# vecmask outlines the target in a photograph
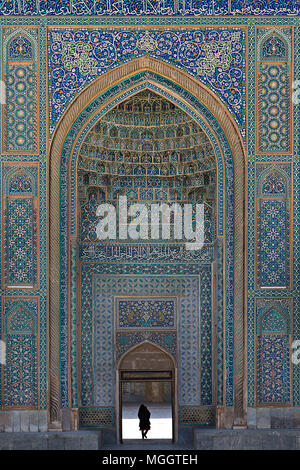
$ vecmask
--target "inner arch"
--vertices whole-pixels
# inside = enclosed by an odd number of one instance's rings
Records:
[[[143,371],[147,370],[157,370],[161,371],[174,369],[174,362],[170,355],[155,345],[147,341],[142,342],[144,343],[139,344],[126,353],[121,359],[119,365],[119,370],[139,370]]]
[[[147,204],[154,203],[204,203],[206,223],[206,242],[213,242],[215,227],[214,219],[215,207],[216,161],[215,152],[209,139],[199,124],[178,107],[163,97],[148,89],[140,92],[120,103],[97,122],[89,132],[81,146],[77,165],[78,177],[78,194],[81,210],[80,237],[82,242],[90,242],[97,241],[95,226],[97,220],[95,213],[98,202],[116,202],[120,196],[126,196],[128,201]]]
[[[81,145],[77,164],[78,230],[78,265],[85,266],[86,261],[95,274],[92,295],[94,299],[91,318],[94,326],[91,340],[93,355],[93,363],[91,367],[92,392],[82,386],[81,393],[81,404],[95,406],[114,403],[113,390],[117,388],[113,378],[105,376],[101,371],[113,367],[117,371],[120,354],[140,343],[148,350],[137,347],[132,360],[127,359],[127,368],[143,369],[147,372],[173,369],[172,361],[180,363],[179,374],[182,384],[187,368],[193,371],[191,380],[194,384],[192,393],[184,395],[183,386],[172,394],[178,395],[181,405],[195,403],[199,405],[215,406],[215,395],[212,376],[215,372],[211,344],[207,341],[213,334],[214,303],[210,295],[213,281],[212,265],[216,257],[216,197],[216,154],[211,142],[203,127],[181,108],[162,95],[147,88],[124,99],[93,123]],[[163,237],[163,215],[158,218],[158,238],[152,238],[153,225],[147,220],[148,238],[133,239],[129,234],[125,239],[99,239],[97,235],[98,218],[97,211],[101,202],[112,203],[118,210],[118,200],[125,195],[129,203],[142,203],[152,215],[153,203],[160,207],[162,213],[166,206],[171,210],[176,202],[185,214],[186,204],[190,207],[200,203],[204,205],[205,227],[204,247],[196,253],[186,251],[186,239],[177,237],[172,219],[175,215],[175,211],[170,214],[170,237]],[[117,284],[118,296],[111,289],[110,281],[104,276],[103,257],[97,257],[98,253],[106,251],[108,244],[112,251],[122,249],[126,256],[118,262],[114,259],[113,264],[121,268]],[[111,351],[105,353],[103,330],[106,337],[115,337]],[[140,260],[138,253],[145,249],[136,245],[146,241],[147,259]],[[82,331],[85,331],[88,323],[87,316],[82,313]],[[81,365],[81,376],[86,376],[85,358],[83,354]],[[192,286],[187,278],[179,276],[188,272],[193,274]],[[186,219],[181,216],[182,231],[186,237]],[[85,313],[86,292],[79,301]],[[170,355],[167,361],[160,348],[167,350]],[[87,286],[88,279],[82,271],[82,282]],[[189,334],[185,336],[185,324],[189,323]],[[111,301],[107,305],[103,298],[110,297]],[[173,381],[173,371],[166,379]],[[89,252],[96,255],[87,261]],[[154,346],[143,343],[147,338]],[[129,290],[126,278],[133,284]],[[207,304],[205,310],[203,304],[205,295]],[[149,281],[149,272],[153,277],[153,281]],[[206,323],[209,331],[204,333]],[[131,224],[129,215],[127,225]],[[126,258],[129,264],[123,264]],[[193,298],[191,305],[188,298]],[[102,277],[97,277],[101,271]]]

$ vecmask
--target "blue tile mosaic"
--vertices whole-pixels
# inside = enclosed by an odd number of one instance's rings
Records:
[[[290,363],[290,340],[300,338],[299,301],[299,104],[289,108],[292,79],[298,80],[300,60],[295,51],[299,50],[299,1],[158,1],[116,2],[112,1],[24,2],[0,2],[2,33],[2,76],[7,82],[7,110],[0,115],[6,138],[2,142],[1,166],[2,202],[1,234],[3,250],[1,260],[2,338],[6,339],[10,370],[2,367],[1,406],[20,408],[49,408],[48,396],[49,368],[46,357],[49,344],[47,307],[49,282],[48,276],[46,188],[49,182],[47,172],[49,143],[68,107],[95,79],[135,58],[153,57],[200,82],[216,95],[235,120],[242,140],[247,146],[247,212],[248,228],[247,251],[247,393],[249,406],[300,405],[299,369]],[[60,370],[56,372],[60,382],[59,407],[89,406],[114,416],[116,361],[132,346],[144,340],[152,341],[170,353],[179,364],[179,394],[182,411],[215,405],[234,405],[235,369],[234,344],[235,297],[233,260],[235,233],[233,226],[235,174],[230,149],[220,125],[200,101],[170,79],[145,71],[112,85],[90,102],[80,116],[75,117],[63,150],[60,175],[61,221]],[[81,169],[86,169],[82,144],[100,119],[123,101],[145,90],[158,93],[188,114],[209,138],[215,153],[218,200],[217,220],[209,241],[200,252],[184,252],[181,246],[145,243],[144,246],[95,243],[88,218],[81,226],[81,241],[76,243],[78,215],[77,161]],[[181,190],[178,181],[171,190],[161,184],[153,164],[148,185],[141,165],[132,179],[114,185],[115,196],[122,184],[130,198],[167,200]],[[90,202],[82,207],[82,213],[90,214]],[[119,168],[124,163],[119,155]],[[76,282],[80,271],[81,283]]]

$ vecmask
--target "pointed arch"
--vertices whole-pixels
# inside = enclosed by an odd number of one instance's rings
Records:
[[[290,403],[291,375],[291,324],[292,320],[289,309],[288,304],[281,299],[269,301],[258,310],[256,322],[256,336],[255,340],[256,348],[256,400],[257,404],[272,405],[282,403],[286,404]]]
[[[263,57],[262,50],[264,45],[266,41],[272,37],[278,37],[284,44],[286,48],[286,53],[284,57],[283,58],[279,58],[276,60],[283,61],[291,61],[292,53],[291,41],[290,41],[288,37],[285,33],[283,29],[273,28],[269,28],[259,39],[257,45],[257,61],[261,61],[268,60]]]
[[[282,328],[279,332],[283,334],[290,334],[291,329],[290,327],[290,323],[291,319],[289,314],[287,310],[285,309],[279,304],[273,303],[275,304],[270,305],[261,311],[259,312],[257,320],[257,335],[261,335],[264,331],[263,326],[264,320],[274,312],[281,317],[283,322],[282,327]]]
[[[168,366],[165,370],[175,369],[176,365],[174,357],[168,352],[160,346],[148,340],[145,340],[133,346],[122,355],[118,362],[117,367],[118,370],[122,370],[124,362],[129,359],[131,355],[133,356],[137,352],[142,353],[147,353],[147,346],[149,346],[152,351],[157,351],[163,356],[165,356],[168,360]],[[138,367],[133,370],[139,370],[139,367]],[[158,370],[163,370],[162,368]]]
[[[196,79],[175,67],[150,57],[142,57],[122,65],[99,77],[82,91],[71,103],[60,120],[54,133],[50,148],[49,232],[50,247],[49,254],[49,262],[50,295],[49,299],[50,333],[50,373],[51,419],[55,421],[59,417],[60,395],[60,382],[59,375],[61,370],[59,354],[60,342],[60,322],[67,321],[67,297],[60,301],[59,288],[61,252],[68,252],[67,231],[61,232],[62,223],[66,223],[67,228],[70,214],[62,215],[60,207],[68,209],[68,197],[65,204],[60,201],[61,183],[67,192],[68,182],[74,173],[71,169],[71,159],[76,156],[75,147],[93,119],[106,114],[118,101],[122,102],[133,87],[133,82],[143,76],[147,83],[153,83],[161,93],[170,94],[170,100],[176,101],[192,115],[193,119],[201,121],[205,110],[205,120],[215,122],[221,132],[212,134],[221,148],[229,148],[225,160],[225,167],[232,165],[234,174],[224,180],[224,187],[219,189],[221,195],[226,183],[234,185],[232,193],[232,202],[227,210],[234,222],[224,231],[225,243],[232,248],[233,254],[228,260],[233,266],[226,281],[232,292],[232,296],[226,303],[231,310],[227,320],[231,322],[232,332],[227,334],[234,343],[234,360],[228,362],[228,368],[232,368],[232,381],[228,388],[230,394],[234,395],[236,423],[243,423],[245,414],[245,393],[244,334],[246,322],[245,271],[246,218],[245,213],[246,190],[245,185],[245,169],[246,155],[241,135],[232,115],[216,95]],[[73,141],[65,145],[71,132],[75,132]],[[176,91],[169,89],[172,83]],[[63,285],[66,290],[66,283],[64,278]]]
[[[279,165],[270,165],[262,171],[258,178],[257,183],[257,195],[260,196],[266,196],[266,195],[263,191],[263,186],[269,176],[276,175],[282,178],[284,186],[284,192],[282,192],[278,194],[284,197],[288,197],[290,194],[290,189],[291,191],[290,184],[290,178],[288,174],[283,170],[285,169],[280,168]],[[276,193],[274,193],[269,195],[272,197]]]
[[[36,328],[35,324],[35,320],[32,314],[26,310],[23,306],[18,306],[16,310],[10,314],[7,320],[7,333],[9,334],[17,332],[23,334],[31,334],[35,333]]]
[[[12,194],[11,184],[14,178],[22,180],[23,189],[17,193],[25,194],[31,196],[36,195],[36,182],[32,174],[23,166],[22,168],[18,168],[14,167],[8,171],[5,177],[6,192],[7,196]]]
[[[12,40],[18,37],[24,37],[31,43],[32,49],[32,56],[31,61],[37,61],[38,47],[37,40],[25,28],[16,28],[12,33],[6,36],[3,42],[3,62],[6,62],[10,60],[8,56],[8,48]]]

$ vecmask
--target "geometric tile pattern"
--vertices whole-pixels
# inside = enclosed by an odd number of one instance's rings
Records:
[[[72,400],[72,407],[76,407],[78,401],[77,378],[78,367],[77,364],[77,345],[79,332],[77,316],[77,297],[77,293],[78,287],[76,266],[77,256],[77,247],[75,241],[71,244],[71,306],[70,310],[71,322],[71,350],[70,354],[71,370],[71,378]]]
[[[37,366],[37,352],[35,336],[28,334],[20,335],[8,334],[6,346],[7,350],[6,357],[7,363],[4,369],[4,385],[5,389],[4,402],[5,406],[23,407],[30,406],[37,406],[37,378],[36,374]]]
[[[84,428],[113,427],[115,423],[115,412],[114,408],[104,407],[81,407],[79,410],[79,427]]]
[[[256,364],[257,387],[257,403],[264,404],[271,404],[290,403],[291,372],[290,367],[290,348],[291,318],[291,306],[290,299],[278,298],[261,298],[256,301]]]
[[[35,284],[36,278],[36,218],[33,198],[21,199],[8,199],[6,205],[6,210],[4,214],[5,220],[5,230],[6,240],[5,259],[6,265],[5,274],[5,280],[8,285],[27,286],[31,286]]]
[[[259,73],[258,77],[259,83],[259,106],[258,110],[259,116],[259,151],[266,152],[290,152],[290,146],[290,80],[289,65],[277,63],[272,65],[262,62],[259,66]]]
[[[263,404],[268,403],[277,404],[290,402],[290,394],[289,345],[288,337],[281,335],[262,335],[258,340],[258,363],[257,367],[259,376],[258,383],[258,403]]]
[[[5,249],[3,254],[4,266],[3,264],[4,278],[4,282],[10,286],[34,286],[37,279],[37,236],[36,231],[37,213],[36,209],[37,183],[37,167],[31,166],[20,168],[16,166],[7,165],[4,169],[3,174],[3,200],[4,206],[3,221]]]
[[[3,35],[4,40],[3,51],[3,58],[5,65],[3,79],[5,83],[6,104],[3,115],[3,128],[4,132],[2,146],[5,151],[14,153],[18,152],[33,153],[38,150],[37,141],[38,143],[37,121],[38,117],[37,100],[37,76],[36,72],[37,56],[37,30],[34,28],[30,30],[19,28],[5,28]]]
[[[267,153],[277,152],[280,153],[286,153],[291,152],[291,69],[292,32],[290,28],[257,28],[257,48],[256,53],[258,72],[257,80],[258,94],[257,120],[258,128],[258,137],[257,146],[258,152]]]
[[[270,403],[274,404],[279,403],[290,403],[290,346],[289,342],[290,326],[290,301],[283,299],[259,299],[257,302],[257,391],[258,404]]]
[[[299,294],[300,278],[300,266],[299,268],[300,260],[300,195],[299,191],[294,191],[293,204],[293,267],[292,271],[293,275],[293,292],[292,290],[293,298],[293,308],[294,314],[292,318],[293,322],[292,335],[292,339],[299,339],[300,335],[300,318],[298,313],[300,310],[300,298]],[[300,390],[298,385],[300,380],[300,372],[299,367],[293,367],[292,371],[293,377],[293,388],[292,392],[293,400],[293,406],[300,405]],[[298,189],[300,182],[300,162],[298,157],[293,165],[293,171],[294,187]],[[299,109],[298,111],[297,119],[299,119]]]
[[[32,64],[22,64],[18,65],[8,64],[5,77],[6,85],[6,111],[4,119],[5,126],[4,143],[6,152],[16,152],[29,151],[33,152],[37,150],[36,113],[36,87],[35,66]]]
[[[34,228],[34,240],[33,249],[31,244],[25,246],[25,255],[32,259],[34,268],[32,275],[36,282],[28,284],[23,284],[19,281],[12,285],[2,284],[1,296],[6,307],[11,304],[13,312],[20,305],[27,311],[34,310],[33,318],[39,315],[39,322],[37,326],[35,342],[37,368],[36,379],[31,383],[36,383],[36,398],[39,408],[46,409],[47,405],[48,386],[47,351],[48,340],[47,335],[47,295],[46,284],[47,280],[45,248],[46,244],[46,192],[39,186],[39,182],[46,179],[46,167],[44,159],[26,155],[9,157],[5,156],[2,160],[1,172],[2,192],[2,206],[4,210],[7,202],[15,200],[22,200],[22,205],[32,200],[34,211],[34,223],[29,226]],[[1,268],[3,275],[3,281],[6,281],[4,274],[5,262],[9,253],[7,250],[2,259]],[[6,222],[2,212],[1,229],[2,242],[5,243],[4,229]],[[28,266],[24,261],[24,272],[29,273]],[[10,257],[14,262],[21,261],[16,258]],[[30,237],[30,229],[24,238]],[[40,226],[40,231],[36,230],[35,225]],[[3,334],[5,334],[5,325],[3,325]],[[14,226],[13,237],[16,235]],[[22,248],[18,253],[21,257]],[[26,407],[38,406],[33,404]],[[21,224],[23,229],[27,225]],[[19,241],[22,245],[22,237]],[[4,397],[2,402],[4,406]]]
[[[99,203],[93,195],[92,195],[88,201],[81,205],[81,216],[80,233],[80,237],[83,242],[90,241],[95,242],[97,241],[96,228],[99,219],[96,215],[96,211]]]
[[[285,200],[266,200],[258,199],[257,227],[257,241],[258,263],[258,286],[271,288],[278,287],[284,287],[289,286],[289,263],[290,265],[289,254],[290,250],[289,243],[289,224],[290,222],[288,202]]]
[[[83,406],[114,406],[114,389],[115,375],[114,342],[116,341],[117,358],[129,348],[145,339],[149,340],[159,345],[177,357],[177,342],[172,331],[160,332],[145,328],[144,331],[120,329],[114,333],[114,302],[122,294],[130,293],[135,296],[141,292],[146,296],[157,294],[164,299],[175,294],[179,297],[178,351],[179,375],[179,400],[181,404],[200,405],[202,400],[211,402],[211,390],[209,395],[208,389],[211,385],[211,372],[206,372],[202,379],[204,394],[200,391],[200,353],[199,349],[200,325],[201,321],[199,317],[199,279],[197,275],[184,276],[150,275],[131,276],[104,275],[103,269],[109,270],[110,265],[89,265],[82,272],[82,286],[87,286],[82,297],[82,329],[81,334],[82,352],[81,381],[81,401]],[[94,343],[92,339],[92,331],[90,327],[90,302],[85,295],[87,291],[91,297],[91,285],[88,279],[94,271]],[[203,280],[203,289],[208,282],[207,293],[211,288],[210,267],[202,265],[198,269],[206,276]],[[211,309],[206,308],[202,316],[211,315]],[[207,348],[208,364],[211,360],[211,350]],[[211,339],[205,338],[203,346],[207,340],[211,346]],[[129,265],[123,266],[129,274]],[[88,352],[92,346],[93,356]],[[155,273],[155,265],[150,268]],[[176,273],[181,272],[176,265]],[[102,271],[101,275],[95,275],[98,271]],[[93,361],[93,373],[91,366]],[[204,384],[207,379],[208,385]]]
[[[223,327],[224,323],[223,314],[223,259],[222,255],[223,251],[223,246],[220,238],[217,242],[217,287],[215,290],[215,298],[214,300],[217,306],[216,336],[217,338],[217,372],[216,370],[217,378],[217,404],[220,405],[223,403],[223,364],[224,360],[223,353]]]
[[[201,320],[200,323],[200,348],[201,380],[200,384],[201,390],[201,403],[204,405],[212,405],[212,351],[211,353],[212,345],[211,343],[212,339],[212,318],[211,314],[212,310],[211,282],[210,278],[212,273],[208,270],[203,270],[200,283]]]
[[[4,371],[4,405],[11,407],[36,407],[38,404],[38,374],[37,337],[38,328],[37,305],[36,301],[8,300],[3,303],[3,327],[2,338],[6,345],[6,364],[3,369]]]
[[[259,105],[257,101],[259,63],[274,65],[283,65],[289,62],[289,73],[291,80],[296,79],[299,74],[300,61],[292,51],[299,47],[300,41],[298,19],[285,18],[280,21],[275,17],[269,20],[252,21],[248,18],[249,30],[248,75],[248,101],[249,105],[248,120],[249,125],[248,140],[248,267],[248,302],[247,323],[248,335],[247,346],[248,352],[247,371],[248,393],[248,406],[256,406],[258,395],[256,376],[256,334],[255,330],[256,312],[255,306],[259,296],[275,297],[279,295],[286,297],[293,296],[293,312],[299,311],[299,264],[299,194],[298,190],[291,191],[292,187],[297,188],[299,177],[298,163],[299,159],[299,106],[293,106],[294,117],[290,111],[289,129],[295,156],[286,155],[286,151],[275,152],[271,151],[256,155],[254,150],[258,148],[257,134],[258,122],[256,112]],[[286,282],[290,276],[290,281],[281,288],[272,287],[262,290],[258,284],[258,260],[256,232],[257,222],[257,210],[258,204],[253,190],[256,185],[256,197],[267,199],[286,200],[286,206],[290,216],[290,230],[291,238],[288,257],[292,266],[285,265],[285,269],[292,270],[292,277],[286,272]],[[293,405],[300,404],[299,381],[299,371],[297,367],[293,367],[292,373],[293,379]],[[296,312],[293,316],[291,339],[298,339],[300,331],[298,317]],[[266,177],[264,185],[259,175],[264,172],[268,172],[270,177]],[[261,47],[266,39],[264,52]],[[294,25],[294,37],[291,25]],[[289,152],[293,152],[291,144]],[[294,67],[294,77],[291,73]],[[293,175],[290,173],[293,166]],[[286,244],[284,250],[289,246]]]
[[[83,383],[87,384],[92,383],[94,390],[94,400],[88,404],[100,406],[114,405],[115,399],[115,382],[114,377],[115,373],[114,346],[113,310],[113,298],[110,293],[103,293],[101,296],[95,291],[94,314],[93,322],[94,326],[94,333],[90,332],[93,336],[90,341],[93,343],[93,373],[91,377],[87,376],[86,371],[82,370],[82,394],[87,386]],[[82,395],[82,404],[86,405],[85,401]],[[81,329],[84,331],[84,324]]]
[[[216,423],[216,413],[214,407],[180,407],[179,412],[179,419],[180,425],[184,426],[199,425],[205,425],[214,426]]]
[[[257,284],[259,288],[272,288],[289,287],[290,283],[290,210],[291,178],[291,168],[290,164],[261,164],[256,165],[257,224]]]

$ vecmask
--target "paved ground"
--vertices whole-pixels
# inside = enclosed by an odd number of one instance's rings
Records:
[[[135,441],[130,444],[127,442],[121,445],[107,446],[103,445],[102,450],[159,450],[193,450],[193,445],[183,444],[175,443],[177,444],[167,443],[162,443],[162,441],[153,440],[152,442],[147,442],[147,444]]]
[[[134,450],[138,449],[147,450],[193,450],[194,446],[193,433],[192,428],[180,429],[178,442],[174,445],[171,440],[153,439],[143,440],[141,439],[125,440],[123,444],[117,444],[116,441],[114,432],[108,430],[104,432],[103,439],[102,450]]]
[[[168,440],[172,439],[172,412],[171,405],[167,404],[149,404],[145,403],[151,413],[150,422],[151,420],[151,429],[147,435],[148,440],[153,439]],[[139,428],[139,420],[137,416],[140,404],[124,403],[122,413],[122,423],[123,439],[135,439],[138,443],[138,440],[142,440]]]

